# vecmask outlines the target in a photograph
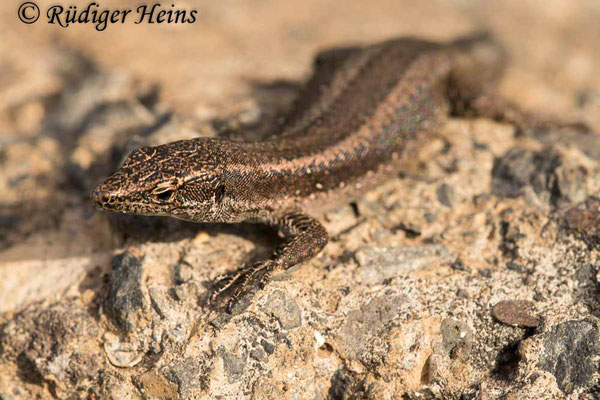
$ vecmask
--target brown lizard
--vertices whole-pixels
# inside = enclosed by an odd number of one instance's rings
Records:
[[[478,34],[444,44],[410,38],[395,39],[368,46],[327,50],[316,57],[314,74],[301,92],[279,135],[261,142],[248,142],[209,138],[199,138],[137,149],[128,156],[119,170],[96,187],[91,197],[99,209],[146,215],[170,216],[196,222],[217,222],[234,223],[244,221],[265,223],[277,228],[286,240],[269,259],[244,267],[221,278],[216,284],[215,295],[229,291],[234,301],[244,294],[264,285],[276,270],[285,270],[318,254],[328,241],[328,233],[317,218],[333,205],[346,201],[393,175],[413,157],[418,148],[450,115],[487,117],[512,123],[520,130],[539,124],[510,103],[495,96],[493,90],[503,71],[506,59],[504,50],[490,35]]]

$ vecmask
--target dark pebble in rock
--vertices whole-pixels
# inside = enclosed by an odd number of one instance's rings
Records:
[[[461,271],[468,271],[469,269],[460,258],[457,258],[453,263],[452,261],[451,268],[453,269]]]
[[[142,287],[142,265],[140,260],[127,251],[112,258],[112,269],[108,276],[107,295],[105,304],[108,313],[119,327],[129,332],[135,327],[135,323],[147,307],[146,301],[143,294]]]
[[[578,282],[578,288],[592,288],[598,285],[597,275],[597,271],[595,266],[591,264],[585,264],[578,268],[574,275],[574,279]]]
[[[506,264],[506,267],[510,270],[518,272],[525,272],[525,267],[520,264],[516,263],[511,261]]]
[[[271,343],[267,341],[264,339],[262,339],[260,343],[263,348],[267,354],[272,355],[275,350],[275,346]]]
[[[452,207],[454,202],[455,194],[454,188],[448,184],[444,183],[438,187],[436,192],[438,200],[440,203],[448,207]]]
[[[492,314],[498,321],[511,326],[516,326],[534,328],[539,325],[539,319],[531,314],[533,303],[522,300],[502,300],[492,307]]]
[[[481,276],[485,278],[491,278],[492,274],[491,270],[486,268],[487,269],[482,269],[478,271]]]
[[[600,342],[598,336],[598,326],[591,321],[583,320],[570,320],[554,326],[544,335],[543,345],[539,360],[539,367],[553,374],[560,389],[566,393],[570,393],[577,388],[588,386],[597,370],[596,359],[600,353]]]
[[[425,219],[428,223],[432,223],[435,222],[437,218],[436,214],[432,214],[432,213],[427,212],[423,214]]]

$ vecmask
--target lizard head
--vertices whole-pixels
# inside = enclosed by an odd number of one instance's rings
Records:
[[[201,222],[217,222],[223,219],[222,203],[226,195],[223,179],[223,173],[218,161],[218,145],[211,139],[202,138],[193,140],[180,141],[154,147],[145,147],[135,150],[129,154],[118,171],[99,184],[92,193],[92,200],[98,209],[143,215],[168,216]]]

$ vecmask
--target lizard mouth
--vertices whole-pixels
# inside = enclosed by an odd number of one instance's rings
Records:
[[[94,190],[91,195],[91,199],[93,204],[96,208],[101,210],[118,211],[124,212],[128,211],[133,206],[140,206],[135,203],[130,203],[124,202],[121,194],[117,192],[109,190],[104,189],[103,184],[99,184]]]
[[[104,209],[109,208],[110,200],[109,196],[101,192],[100,192],[96,189],[92,194],[91,198],[94,205],[97,209]]]
[[[99,184],[94,190],[91,195],[91,199],[95,207],[99,209],[114,209],[117,204],[117,194],[103,189],[102,184]]]

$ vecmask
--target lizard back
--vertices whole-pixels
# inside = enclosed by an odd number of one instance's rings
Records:
[[[448,44],[441,44],[415,39],[395,39],[364,48],[348,48],[326,52],[317,57],[314,74],[302,91],[280,135],[262,142],[241,144],[227,157],[232,161],[227,168],[228,180],[240,199],[270,203],[307,203],[332,192],[354,192],[372,184],[394,164],[407,156],[407,145],[412,149],[447,118],[449,111],[448,87],[455,71],[457,80],[476,71],[496,74],[503,54],[499,46],[487,35],[467,37]]]

